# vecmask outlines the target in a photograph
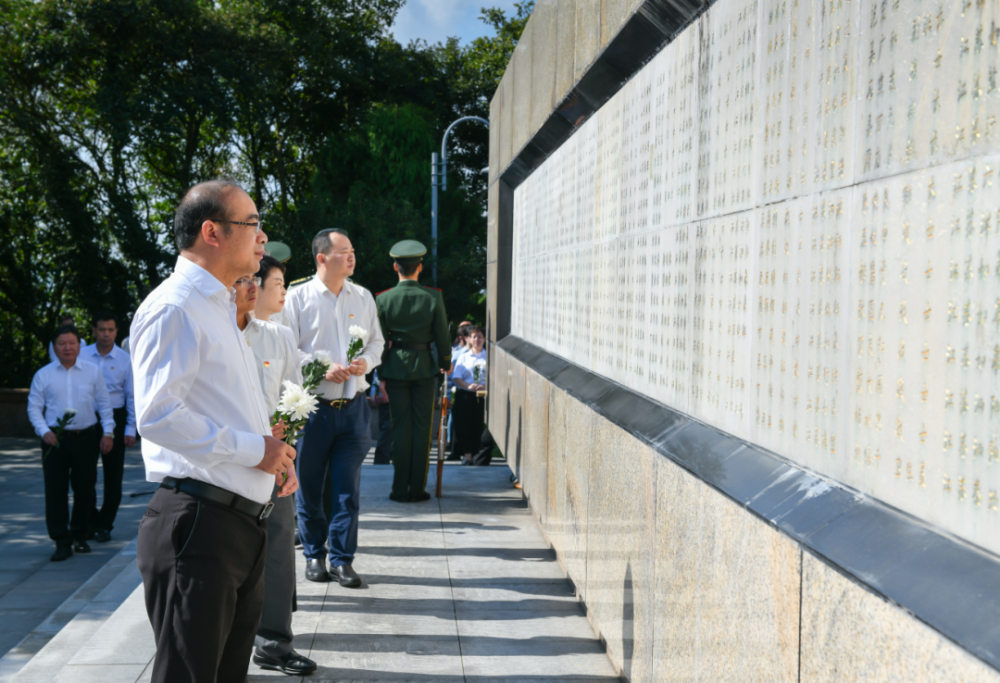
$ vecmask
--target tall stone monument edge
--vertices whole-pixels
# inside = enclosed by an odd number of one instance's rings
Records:
[[[988,306],[1000,293],[990,267],[1000,268],[1000,224],[1000,191],[995,126],[998,9],[984,3],[951,6],[889,0],[681,3],[660,1],[540,0],[491,105],[487,326],[491,365],[488,424],[614,663],[629,680],[1000,680],[1000,630],[992,618],[1000,601],[996,497],[1000,477],[993,453],[1000,424],[990,411],[997,389]]]

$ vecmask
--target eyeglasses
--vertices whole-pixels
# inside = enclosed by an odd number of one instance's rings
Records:
[[[259,277],[245,277],[236,281],[234,284],[236,287],[245,288],[249,286],[251,282],[256,286],[260,287],[263,280]]]
[[[262,222],[259,218],[255,223],[236,221],[227,220],[221,219],[210,219],[214,222],[234,224],[252,227],[254,228],[254,234],[260,234],[262,227]]]

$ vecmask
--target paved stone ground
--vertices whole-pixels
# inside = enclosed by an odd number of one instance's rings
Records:
[[[149,496],[129,497],[129,493],[152,489],[144,480],[144,470],[138,448],[127,450],[123,501],[111,542],[106,544],[90,543],[93,553],[76,556],[62,563],[51,563],[49,557],[56,546],[48,537],[44,520],[44,492],[38,439],[1,438],[0,443],[0,658],[0,678],[19,668],[39,650],[88,603],[120,573],[125,563],[117,556],[133,539]],[[98,502],[103,498],[103,475],[99,467]]]
[[[345,589],[336,584],[298,583],[299,611],[295,614],[296,648],[319,662],[320,670],[303,680],[318,682],[382,681],[391,682],[536,682],[587,683],[619,681],[519,492],[510,487],[508,469],[501,463],[485,469],[449,465],[445,473],[445,497],[420,504],[398,504],[387,500],[392,466],[366,465],[362,473],[363,495],[359,553],[354,565],[366,582],[361,589]],[[116,611],[94,628],[84,611],[13,679],[20,682],[131,683],[150,680],[154,648],[139,589],[135,589]],[[124,592],[138,586],[133,562],[103,593]],[[259,683],[288,677],[251,666],[249,681]],[[299,557],[299,576],[304,574],[304,560]]]

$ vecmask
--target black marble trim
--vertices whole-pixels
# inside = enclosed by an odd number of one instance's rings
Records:
[[[1000,564],[1000,558],[934,530],[918,520],[879,501],[822,478],[752,444],[744,442],[552,354],[518,337],[508,336],[496,345],[572,396],[781,531],[865,589],[896,604],[994,668],[1000,669]]]
[[[707,10],[714,0],[646,0],[625,24],[556,109],[501,174],[501,179],[512,189],[516,188],[643,67],[685,28]]]

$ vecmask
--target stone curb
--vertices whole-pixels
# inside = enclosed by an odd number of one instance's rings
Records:
[[[96,573],[59,606],[50,616],[0,659],[0,683],[6,683],[15,681],[37,683],[52,681],[65,665],[142,582],[135,561],[137,539],[133,540],[114,556]]]

